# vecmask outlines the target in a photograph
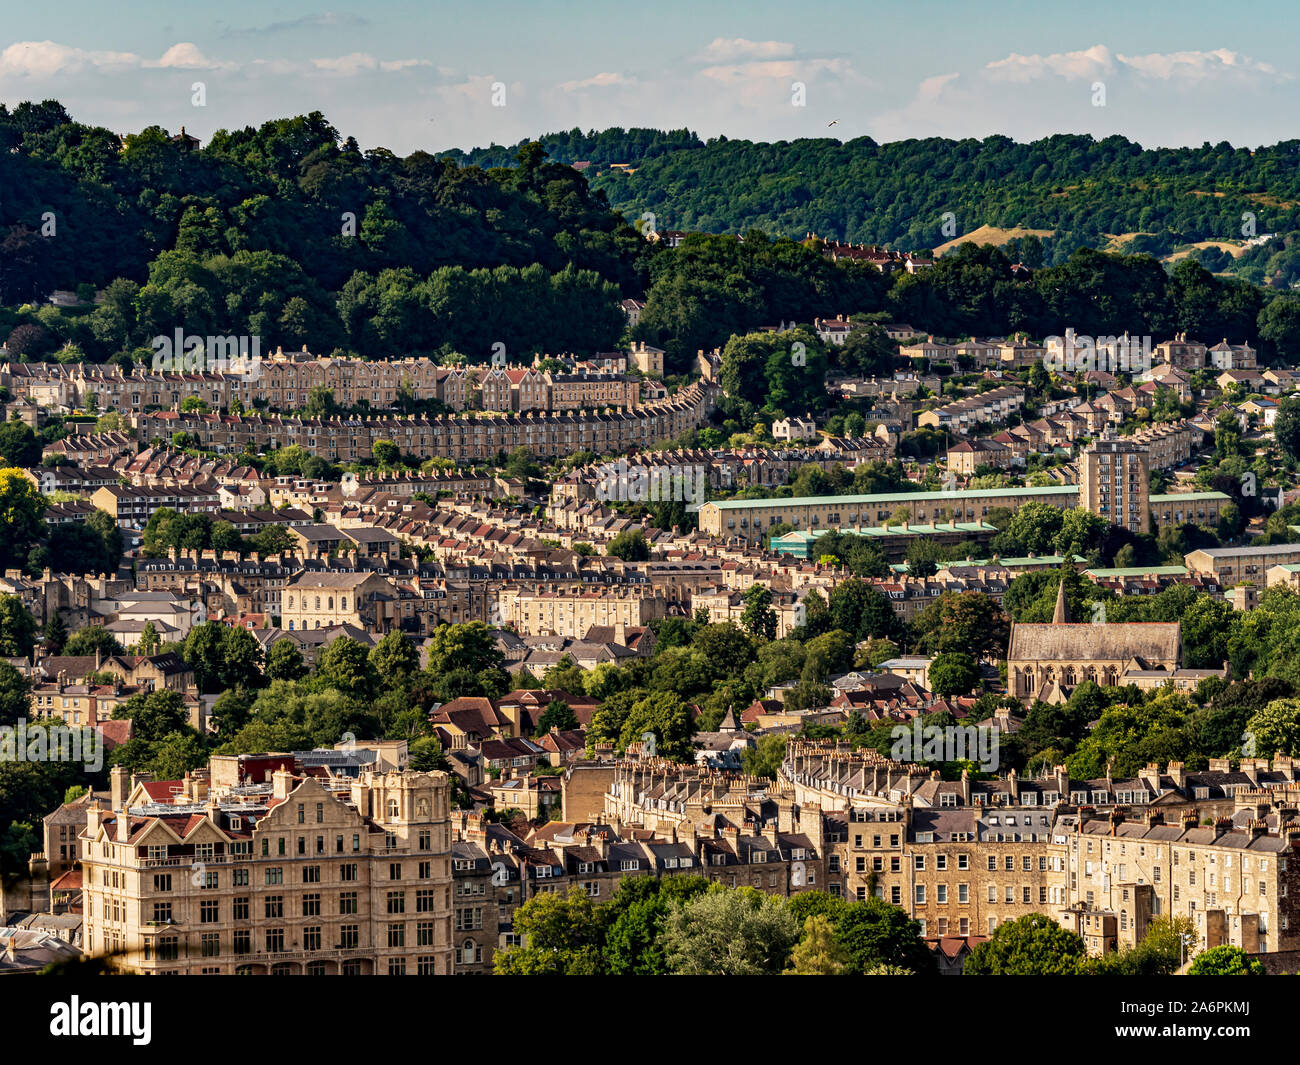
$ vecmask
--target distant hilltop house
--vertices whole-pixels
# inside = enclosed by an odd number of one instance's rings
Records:
[[[774,421],[772,425],[772,434],[774,439],[781,441],[796,441],[813,439],[817,437],[816,422],[810,418],[791,417]]]
[[[824,254],[834,261],[845,259],[868,262],[883,273],[891,273],[901,270],[914,274],[934,265],[932,256],[915,253],[901,253],[873,245],[845,243],[820,237],[813,233],[807,233],[804,242],[818,240],[822,242]]]

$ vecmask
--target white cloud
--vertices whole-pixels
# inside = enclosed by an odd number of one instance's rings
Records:
[[[207,58],[193,42],[182,42],[174,45],[165,52],[158,61],[144,61],[142,66],[149,68],[180,69],[233,69],[238,65],[228,61],[219,61]]]
[[[992,79],[1022,82],[1053,74],[1065,78],[1092,78],[1114,72],[1115,60],[1108,48],[1099,44],[1086,50],[1046,55],[1022,55],[1014,52],[1006,58],[989,63],[984,69]]]
[[[558,87],[565,92],[574,92],[592,88],[606,88],[630,86],[637,84],[637,78],[613,72],[602,72],[585,79],[568,81],[560,83]]]
[[[139,66],[140,56],[127,52],[89,51],[46,40],[41,42],[29,41],[13,43],[0,52],[0,75],[26,76],[39,78],[98,69],[120,69]]]
[[[1203,80],[1211,77],[1256,75],[1279,77],[1275,67],[1224,48],[1206,51],[1193,50],[1132,56],[1114,53],[1102,43],[1085,50],[1043,55],[1023,55],[1015,53],[986,65],[984,71],[992,80],[1025,82],[1049,76],[1067,79],[1088,80],[1120,73],[1166,80]]]
[[[316,58],[311,60],[312,67],[319,71],[346,76],[354,76],[361,73],[371,71],[394,72],[407,69],[431,66],[430,61],[417,59],[380,60],[368,53],[357,52],[338,57]]]
[[[1165,54],[1155,53],[1143,56],[1118,56],[1119,61],[1139,74],[1166,80],[1181,78],[1197,80],[1218,75],[1260,75],[1290,79],[1290,74],[1280,74],[1272,65],[1257,61],[1227,49],[1218,49],[1213,51],[1183,51]]]
[[[703,61],[715,63],[747,59],[757,59],[792,56],[795,50],[793,43],[776,41],[755,42],[744,38],[719,38],[715,39],[704,48],[699,57]]]

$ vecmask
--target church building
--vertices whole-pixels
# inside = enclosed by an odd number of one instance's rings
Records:
[[[1131,677],[1153,671],[1175,674],[1181,666],[1181,628],[1179,623],[1076,623],[1072,618],[1061,581],[1052,623],[1013,623],[1010,638],[1007,679],[1008,693],[1028,704],[1038,699],[1055,704],[1066,700],[1078,684],[1088,679],[1103,687],[1129,683]]]

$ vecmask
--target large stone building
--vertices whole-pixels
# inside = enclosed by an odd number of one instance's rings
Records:
[[[594,626],[622,626],[625,630],[646,625],[653,619],[667,616],[667,600],[661,589],[644,587],[627,587],[618,591],[554,587],[547,589],[522,589],[515,587],[502,589],[498,598],[502,624],[512,626],[520,635],[581,638]]]
[[[90,802],[81,838],[86,952],[116,952],[133,971],[151,974],[443,975],[452,973],[449,783],[445,773],[365,772],[351,783],[296,775],[267,759],[268,781],[221,782],[221,768],[189,774],[177,794],[162,793],[141,782],[128,797],[123,769],[113,769],[111,810]]]
[[[1172,674],[1179,669],[1181,660],[1180,623],[1075,623],[1071,617],[1062,580],[1052,623],[1013,623],[1007,660],[1007,683],[1009,694],[1028,703],[1038,699],[1050,702],[1061,702],[1079,684],[1088,679],[1103,687],[1123,684],[1129,672],[1165,671]]]

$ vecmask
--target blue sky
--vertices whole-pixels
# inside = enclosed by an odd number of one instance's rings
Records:
[[[126,132],[157,124],[198,134],[319,109],[346,135],[399,152],[513,142],[524,136],[576,126],[687,126],[703,135],[783,140],[803,136],[898,138],[1005,134],[1023,140],[1056,132],[1121,133],[1150,146],[1226,141],[1252,146],[1300,136],[1290,116],[1300,113],[1300,61],[1294,12],[1287,3],[1122,2],[978,4],[932,0],[754,0],[750,3],[478,0],[462,4],[376,0],[350,6],[227,0],[219,5],[138,0],[110,7],[101,0],[65,0],[56,6],[0,2],[0,101],[59,97],[77,119]],[[202,83],[203,106],[194,105],[195,83]]]

